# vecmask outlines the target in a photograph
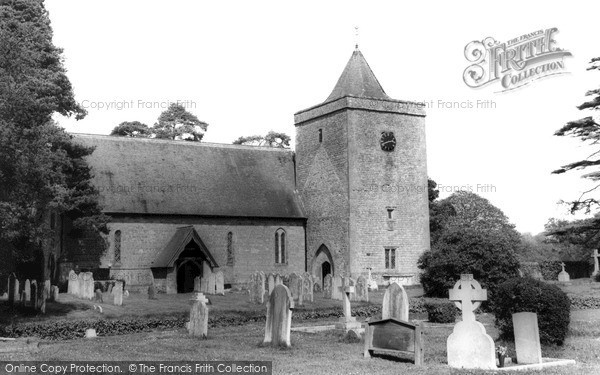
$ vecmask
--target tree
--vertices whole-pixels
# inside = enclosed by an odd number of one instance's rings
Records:
[[[584,142],[589,142],[593,145],[597,145],[600,140],[600,119],[596,116],[588,116],[577,120],[569,122],[560,129],[554,133],[557,136],[571,136],[579,139]],[[585,159],[577,161],[567,164],[551,173],[560,174],[570,171],[588,169],[590,172],[581,176],[595,182],[600,181],[600,149],[590,155]],[[600,183],[593,188],[585,192],[575,201],[569,202],[572,213],[584,208],[588,214],[592,208],[600,205],[600,201],[593,197],[584,198],[585,196],[597,189],[600,185]],[[600,88],[587,91],[585,95],[591,97],[591,99],[576,107],[580,110],[600,110]],[[600,70],[600,57],[596,57],[591,60],[588,70]]]
[[[62,64],[61,50],[53,45],[49,18],[42,0],[13,0],[0,3],[0,224],[0,244],[3,248],[0,272],[5,272],[17,264],[43,258],[43,250],[52,237],[47,218],[51,211],[64,216],[73,221],[75,227],[98,231],[105,231],[108,218],[102,214],[98,201],[98,192],[90,182],[91,174],[85,159],[93,150],[73,142],[72,137],[51,120],[54,113],[81,118],[85,117],[85,111],[74,99],[72,88]],[[36,274],[37,279],[45,276]]]
[[[178,103],[172,103],[169,108],[160,114],[158,121],[151,130],[155,137],[159,139],[184,140],[200,142],[202,139],[207,128],[208,124],[200,120],[194,115],[187,111],[184,106]]]
[[[283,148],[289,148],[291,139],[290,137],[284,133],[272,131],[270,131],[264,136],[259,135],[247,136],[242,136],[233,142],[233,144],[244,145],[264,146],[268,147]]]
[[[473,193],[458,191],[444,200],[433,202],[432,229],[432,243],[431,250],[424,253],[419,260],[418,267],[422,269],[421,282],[426,293],[431,296],[447,297],[448,289],[452,288],[461,273],[471,273],[492,292],[497,284],[517,275],[518,263],[515,252],[521,245],[520,236],[503,212],[483,198]]]
[[[126,121],[121,123],[113,129],[110,135],[117,136],[129,137],[140,138],[146,138],[151,136],[151,129],[147,125],[142,123],[138,121]]]

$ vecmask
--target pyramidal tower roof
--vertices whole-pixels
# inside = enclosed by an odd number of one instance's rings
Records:
[[[335,87],[325,102],[327,102],[347,96],[375,98],[376,99],[385,99],[390,100],[390,98],[384,91],[361,52],[356,48],[346,66]]]

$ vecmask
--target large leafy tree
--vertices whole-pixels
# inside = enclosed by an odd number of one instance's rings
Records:
[[[461,191],[433,204],[435,216],[431,218],[433,225],[431,250],[424,253],[419,260],[419,268],[423,270],[421,277],[421,282],[426,293],[431,296],[447,297],[448,292],[462,273],[472,273],[476,279],[492,292],[497,285],[518,273],[518,262],[515,251],[521,246],[521,240],[519,235],[502,211],[491,204],[488,200],[473,193]]]
[[[169,108],[160,114],[158,121],[151,130],[154,137],[160,139],[182,140],[198,142],[202,140],[205,131],[207,130],[208,124],[200,120],[194,115],[186,110],[184,106],[178,103],[172,103]]]
[[[242,136],[233,142],[233,144],[246,145],[262,146],[280,148],[289,148],[291,139],[287,134],[273,131],[269,131],[265,136],[260,135],[246,136]]]
[[[595,187],[583,193],[578,200],[570,202],[572,212],[584,209],[589,213],[592,208],[600,206],[600,201],[589,194],[597,190],[600,186],[600,150],[596,150],[585,159],[569,163],[551,173],[559,174],[574,170],[585,170],[590,171],[582,176],[582,177],[598,183]],[[584,142],[588,142],[592,145],[597,146],[600,141],[600,116],[591,115],[567,123],[554,134],[558,136],[571,136],[579,139]],[[580,110],[588,112],[600,110],[600,87],[586,92],[586,96],[591,98],[577,107]],[[596,57],[591,60],[588,70],[600,70],[600,57]]]
[[[17,264],[43,258],[40,254],[53,236],[48,224],[48,215],[51,210],[72,220],[74,227],[84,230],[105,231],[108,218],[102,214],[98,202],[98,192],[90,183],[91,174],[85,159],[93,150],[73,142],[72,137],[52,121],[52,114],[57,113],[79,119],[85,117],[85,111],[75,100],[71,86],[61,59],[61,50],[52,44],[52,33],[48,14],[41,0],[11,0],[0,3],[0,244],[2,260],[0,264],[0,272],[5,273]],[[36,273],[37,278],[46,277]]]

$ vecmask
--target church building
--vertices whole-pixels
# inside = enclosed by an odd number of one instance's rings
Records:
[[[417,103],[392,99],[385,93],[360,51],[356,48],[331,93],[324,102],[294,114],[296,141],[295,150],[261,147],[80,134],[74,134],[76,141],[96,148],[88,160],[94,173],[93,182],[100,192],[104,212],[111,217],[109,236],[100,240],[69,240],[67,223],[63,225],[56,251],[62,276],[71,269],[102,269],[108,277],[125,280],[129,290],[144,289],[151,284],[166,293],[192,292],[194,278],[209,271],[223,271],[226,285],[240,286],[248,282],[251,274],[257,271],[283,274],[310,272],[321,282],[327,273],[356,277],[370,273],[381,284],[394,280],[406,284],[419,283],[417,260],[429,247],[429,223],[424,108]],[[102,256],[94,258],[89,256],[95,246]]]

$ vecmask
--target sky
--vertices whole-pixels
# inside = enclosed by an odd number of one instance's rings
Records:
[[[426,122],[428,175],[439,184],[442,198],[459,189],[474,191],[504,211],[520,232],[539,233],[550,217],[573,219],[559,200],[572,200],[594,185],[580,178],[582,171],[559,175],[549,173],[562,165],[589,156],[595,149],[577,140],[552,134],[568,121],[591,115],[575,108],[585,100],[585,92],[600,85],[600,72],[585,70],[591,58],[600,55],[596,34],[600,2],[572,1],[558,6],[542,1],[514,1],[492,2],[470,1],[433,1],[411,2],[385,1],[304,1],[300,2],[264,1],[45,0],[54,32],[54,44],[64,49],[64,62],[77,99],[88,111],[88,117],[79,121],[58,116],[57,121],[69,132],[107,134],[120,122],[137,120],[152,126],[171,102],[179,102],[209,125],[203,141],[228,144],[242,135],[265,134],[272,129],[294,136],[293,113],[323,102],[330,93],[357,44],[387,94],[394,99],[426,103]],[[502,43],[549,27],[559,29],[553,36],[556,46],[573,54],[563,59],[565,74],[550,76],[517,89],[503,92],[498,82],[478,89],[466,85],[462,74],[471,63],[465,57],[466,45],[490,37]]]

